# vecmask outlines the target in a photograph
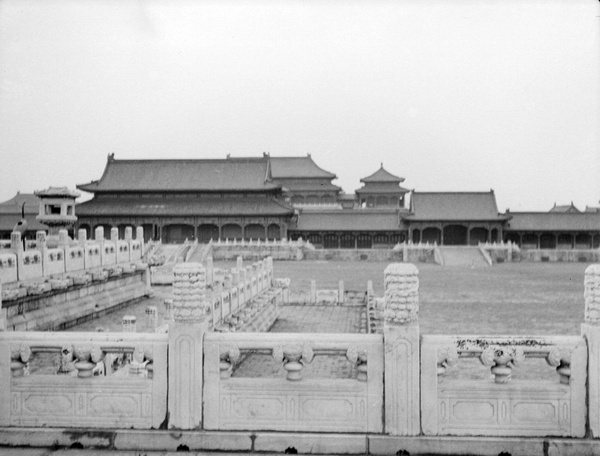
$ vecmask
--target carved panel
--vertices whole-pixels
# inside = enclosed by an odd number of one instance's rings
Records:
[[[539,436],[541,431],[544,435],[569,436],[571,431],[570,412],[570,399],[571,393],[568,388],[558,383],[542,382],[535,385],[517,384],[504,384],[501,389],[495,388],[495,384],[487,384],[476,381],[462,382],[460,387],[454,382],[440,388],[438,396],[438,435],[500,435],[523,436]]]

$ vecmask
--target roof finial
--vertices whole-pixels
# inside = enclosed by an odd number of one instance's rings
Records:
[[[114,152],[109,154],[108,155],[107,160],[110,161],[114,161],[115,154]]]

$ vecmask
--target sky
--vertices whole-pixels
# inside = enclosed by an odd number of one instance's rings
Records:
[[[555,203],[600,206],[600,2],[593,0],[261,0],[1,0],[0,5],[0,202],[11,198],[17,191],[28,192],[53,186],[74,186],[101,178],[109,152],[118,159],[221,158],[231,156],[296,156],[310,154],[319,166],[338,175],[336,183],[349,193],[360,187],[359,179],[375,172],[382,162],[387,170],[406,179],[403,186],[422,191],[495,191],[499,210],[549,210]]]

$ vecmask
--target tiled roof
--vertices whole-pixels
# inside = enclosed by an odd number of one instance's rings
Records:
[[[76,198],[81,196],[80,192],[71,190],[66,187],[49,187],[48,189],[35,191],[34,194],[39,197],[39,196],[46,197],[65,197]]]
[[[282,186],[267,182],[268,158],[238,158],[194,160],[187,159],[145,160],[117,160],[109,156],[105,170],[100,180],[76,186],[82,190],[92,192],[190,191],[195,192],[275,191]]]
[[[484,220],[488,221],[499,220],[504,220],[508,218],[507,216],[498,214],[494,192],[413,192],[411,196],[410,209],[411,215],[404,217],[408,220],[431,221],[437,220],[442,221],[471,221]]]
[[[127,215],[136,216],[210,216],[221,215],[226,216],[243,215],[290,215],[294,212],[292,208],[269,198],[127,198],[117,198],[102,200],[94,199],[77,205],[77,216],[123,216]]]
[[[374,183],[370,183],[365,185],[361,188],[355,191],[359,194],[396,194],[401,194],[408,193],[409,190],[399,186],[396,184]]]
[[[341,188],[325,180],[320,183],[291,183],[285,182],[282,184],[284,189],[291,191],[314,191],[318,192],[327,191],[336,192],[342,189]]]
[[[396,231],[402,229],[406,229],[405,225],[399,220],[398,211],[386,211],[378,210],[358,209],[356,210],[314,211],[302,211],[299,215],[297,225],[294,229],[298,231]]]
[[[590,213],[600,212],[600,207],[598,207],[586,206],[585,211],[585,212]]]
[[[14,197],[6,201],[0,203],[0,214],[16,214],[21,215],[22,204],[25,203],[25,214],[33,214],[37,215],[39,212],[39,208],[40,200],[34,194],[24,193],[17,193]]]
[[[582,212],[577,208],[572,203],[569,205],[557,205],[555,204],[553,208],[551,208],[549,212],[560,213],[577,213]]]
[[[509,212],[512,218],[507,225],[506,231],[600,231],[600,213],[587,212],[579,213],[534,212]]]
[[[14,214],[0,214],[0,231],[12,231],[17,223],[21,220],[21,214],[19,213],[18,215]],[[49,227],[38,222],[36,218],[37,213],[36,211],[36,215],[26,214],[25,218],[27,222],[27,231],[30,231],[34,232],[40,230],[47,230]]]
[[[4,202],[0,203],[0,231],[12,231],[16,224],[22,217],[22,204],[25,203],[25,218],[28,224],[27,231],[48,230],[47,226],[40,223],[35,219],[39,212],[39,207],[40,201],[34,194],[24,193],[17,193],[14,197]]]
[[[334,174],[324,170],[315,163],[310,155],[303,157],[270,157],[271,175],[273,179],[286,178],[325,178],[334,179],[338,176]]]
[[[406,179],[393,175],[383,168],[383,164],[382,163],[380,169],[371,175],[367,177],[360,179],[361,182],[366,183],[375,182],[379,183],[383,182],[390,183],[399,183],[404,181]]]

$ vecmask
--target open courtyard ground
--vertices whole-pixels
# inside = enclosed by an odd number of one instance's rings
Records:
[[[527,334],[531,335],[550,334],[577,335],[583,318],[584,307],[583,288],[585,263],[506,263],[491,267],[477,268],[442,267],[430,264],[417,264],[420,271],[420,325],[422,334]],[[371,279],[377,296],[383,296],[383,272],[388,262],[327,262],[311,261],[287,262],[274,262],[275,277],[291,277],[291,293],[308,293],[310,289],[310,279],[316,279],[318,288],[331,289],[337,288],[339,280],[344,279],[346,290],[366,290],[367,281]],[[93,331],[98,327],[119,332],[123,315],[136,315],[138,319],[138,330],[143,331],[145,327],[145,308],[149,305],[156,305],[162,318],[164,311],[163,300],[171,294],[171,287],[155,287],[155,297],[134,304],[72,328],[76,331]],[[295,326],[298,331],[314,332],[317,324],[312,317],[300,319]],[[235,263],[216,263],[216,267],[235,267]]]
[[[584,312],[584,272],[588,264],[584,263],[506,263],[482,268],[446,267],[426,263],[418,264],[420,284],[420,325],[422,334],[531,334],[579,335]],[[376,295],[383,296],[383,273],[389,262],[338,262],[310,261],[288,262],[274,262],[274,273],[276,277],[291,277],[291,293],[309,293],[311,279],[316,279],[318,289],[336,289],[340,280],[345,280],[345,290],[366,290],[367,280],[372,280]],[[218,267],[235,267],[235,263],[218,263]]]

